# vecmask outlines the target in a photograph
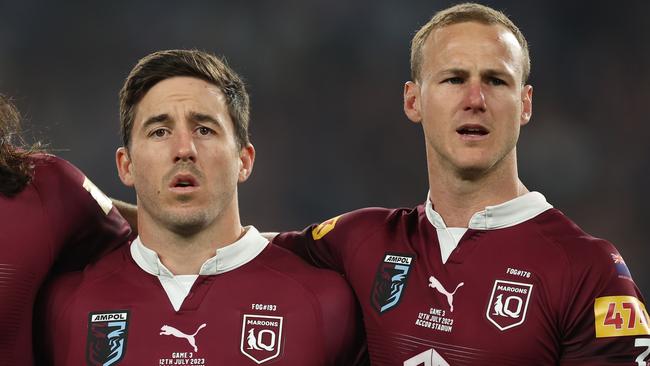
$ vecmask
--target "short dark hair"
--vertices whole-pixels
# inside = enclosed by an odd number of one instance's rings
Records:
[[[22,191],[32,178],[33,165],[28,156],[39,149],[41,144],[37,143],[31,146],[26,145],[20,133],[20,114],[9,98],[0,93],[0,194],[10,197]]]
[[[477,22],[489,25],[499,25],[503,26],[511,32],[516,38],[522,49],[523,54],[522,77],[522,83],[526,82],[530,73],[530,58],[528,44],[523,34],[520,30],[504,13],[483,5],[474,3],[463,3],[451,7],[438,12],[423,26],[416,33],[411,42],[411,76],[413,81],[418,81],[421,76],[421,71],[423,60],[422,47],[432,31],[450,25],[467,22]]]
[[[194,77],[213,84],[220,88],[226,99],[226,104],[235,129],[235,135],[239,148],[246,146],[249,142],[248,130],[250,114],[250,106],[249,97],[242,79],[220,58],[209,53],[197,50],[165,50],[152,53],[139,60],[128,76],[119,94],[120,104],[120,115],[121,133],[124,146],[128,148],[130,141],[135,115],[136,106],[150,89],[159,82],[169,78],[181,76]]]

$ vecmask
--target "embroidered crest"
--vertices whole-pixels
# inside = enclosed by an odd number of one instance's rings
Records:
[[[125,356],[128,331],[129,311],[125,310],[118,310],[114,311],[94,312],[89,314],[88,327],[88,334],[86,352],[88,365],[99,366],[109,366],[118,364]]]
[[[379,265],[372,288],[371,297],[371,303],[373,307],[377,312],[382,313],[393,308],[398,305],[406,286],[411,266],[414,259],[414,255],[386,253],[384,259]]]
[[[245,314],[243,319],[240,349],[243,354],[257,363],[260,364],[278,357],[280,353],[282,345],[282,331],[283,317]]]
[[[486,315],[489,321],[502,331],[509,329],[522,324],[525,320],[527,310],[533,287],[533,285],[529,284],[500,280],[496,280],[493,289],[488,305]]]

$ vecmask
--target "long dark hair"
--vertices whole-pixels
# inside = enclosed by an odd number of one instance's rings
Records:
[[[0,93],[0,194],[10,197],[15,195],[24,189],[31,179],[33,170],[32,162],[29,158],[30,154],[40,150],[40,144],[36,143],[30,146],[26,144],[21,134],[20,127],[20,114],[9,98]]]

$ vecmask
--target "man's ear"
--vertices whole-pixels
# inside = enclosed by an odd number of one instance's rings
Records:
[[[522,110],[520,120],[520,125],[522,126],[528,123],[531,118],[532,114],[532,105],[533,87],[530,85],[525,85],[522,90],[521,101],[522,99]]]
[[[119,177],[123,183],[127,186],[132,187],[134,184],[134,179],[132,171],[132,164],[127,148],[123,147],[119,147],[116,152],[116,163]]]
[[[419,123],[423,120],[420,111],[420,87],[418,83],[411,81],[407,81],[404,86],[404,102],[403,106],[405,114],[411,121],[415,123]]]
[[[239,173],[238,182],[241,183],[245,182],[251,174],[254,165],[255,155],[255,147],[249,143],[241,149],[240,154],[240,166]]]

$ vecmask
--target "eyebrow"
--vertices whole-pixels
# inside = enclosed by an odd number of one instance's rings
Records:
[[[480,74],[484,77],[486,76],[489,77],[497,77],[505,79],[513,79],[513,75],[507,72],[505,72],[498,70],[493,69],[489,69],[484,71]]]
[[[440,71],[438,74],[441,75],[449,74],[454,75],[465,77],[467,77],[469,74],[470,73],[466,70],[458,68],[451,68],[449,69],[445,69]]]
[[[207,123],[211,124],[223,130],[223,124],[217,119],[207,114],[191,111],[193,112],[189,112],[188,119],[194,122]],[[166,112],[162,114],[153,116],[146,119],[143,123],[143,128],[145,129],[151,125],[168,122],[172,120]]]
[[[480,75],[482,78],[487,77],[497,77],[505,79],[513,79],[512,75],[506,72],[500,70],[494,69],[489,69],[481,71]],[[451,68],[443,70],[438,73],[440,75],[453,75],[461,77],[465,77],[465,78],[469,76],[470,72],[464,69],[458,68]]]
[[[196,122],[209,123],[215,125],[220,128],[223,128],[223,124],[216,118],[210,115],[202,113],[191,111],[193,112],[189,112],[189,119],[192,121]]]
[[[143,129],[145,129],[149,126],[155,124],[165,122],[169,120],[170,120],[169,115],[167,114],[161,114],[159,115],[153,116],[146,119],[143,123]]]

